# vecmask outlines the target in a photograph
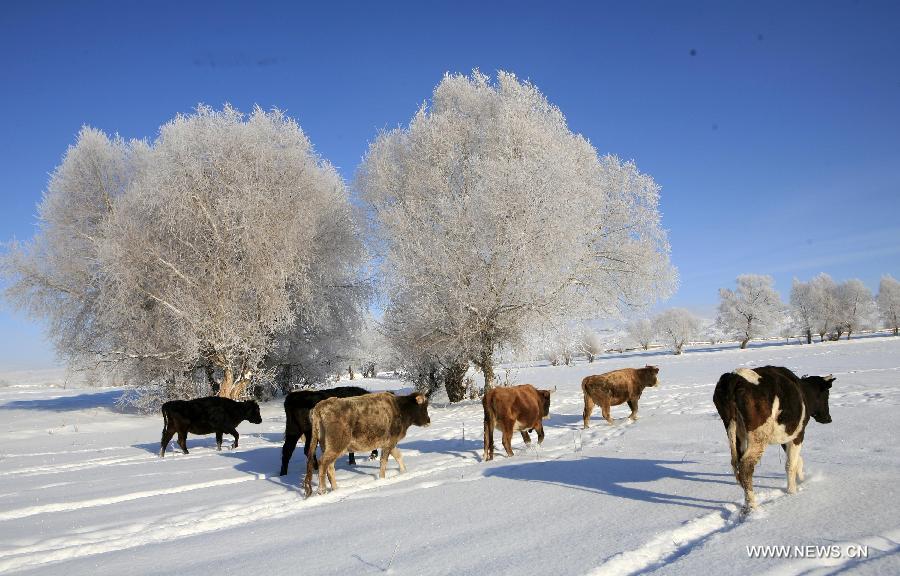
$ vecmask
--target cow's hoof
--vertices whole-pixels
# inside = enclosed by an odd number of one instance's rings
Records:
[[[182,453],[186,455],[189,454],[188,450],[182,450]]]
[[[221,446],[217,446],[217,451],[221,451],[222,447],[221,449]]]
[[[792,487],[789,486],[787,489],[787,493],[790,494],[795,494],[799,491],[798,490],[796,486]]]

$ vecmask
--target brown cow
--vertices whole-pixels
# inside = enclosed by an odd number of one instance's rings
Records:
[[[730,445],[732,469],[738,482],[745,491],[745,513],[756,507],[752,481],[755,467],[768,444],[781,444],[786,454],[787,492],[796,493],[798,480],[803,481],[803,461],[800,454],[806,427],[810,417],[821,423],[830,423],[829,391],[835,378],[831,376],[806,376],[799,378],[785,367],[766,366],[752,369],[741,368],[721,376],[714,391],[713,401],[726,429]]]
[[[549,418],[550,398],[552,390],[539,390],[527,383],[519,386],[494,388],[488,391],[482,399],[484,414],[484,448],[483,461],[493,460],[494,444],[493,433],[495,428],[502,431],[502,443],[507,455],[512,456],[511,438],[514,431],[519,429],[526,445],[531,443],[529,431],[537,431],[539,445],[544,439],[542,419]]]
[[[614,423],[610,413],[611,407],[627,402],[631,410],[630,420],[637,420],[638,402],[645,387],[657,387],[659,367],[649,365],[644,368],[637,369],[627,368],[616,370],[598,375],[593,375],[583,378],[581,386],[584,396],[583,428],[589,428],[589,420],[596,402],[601,408],[602,415],[610,425]]]
[[[334,491],[336,487],[334,462],[342,454],[349,451],[360,452],[381,448],[380,479],[385,477],[388,455],[393,456],[403,473],[406,469],[396,444],[404,438],[410,425],[426,426],[430,424],[427,398],[421,393],[399,396],[385,392],[345,398],[328,398],[318,403],[310,413],[312,428],[310,450],[314,451],[319,444],[323,452],[318,464],[319,483],[318,494],[325,494],[325,474]],[[308,457],[304,488],[306,496],[311,495],[312,489],[313,460]]]

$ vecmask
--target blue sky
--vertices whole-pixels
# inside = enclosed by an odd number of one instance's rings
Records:
[[[661,209],[682,283],[677,294],[662,306],[686,306],[711,315],[719,287],[731,286],[739,273],[769,273],[786,297],[793,276],[806,279],[824,270],[839,280],[858,276],[874,291],[882,273],[900,277],[900,2],[350,2],[346,3],[120,2],[15,2],[0,5],[0,187],[0,240],[32,237],[37,204],[51,172],[83,123],[126,137],[153,138],[162,123],[201,102],[218,107],[227,101],[239,109],[279,107],[297,120],[319,151],[350,180],[367,146],[380,130],[406,123],[446,72],[509,70],[534,82],[564,113],[573,131],[586,135],[600,151],[633,160],[662,185]],[[0,306],[0,370],[51,365],[55,359],[33,321]]]

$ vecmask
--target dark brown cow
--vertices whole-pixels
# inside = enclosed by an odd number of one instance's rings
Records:
[[[830,389],[835,378],[831,376],[806,376],[799,378],[787,368],[771,366],[751,369],[741,368],[721,376],[716,386],[713,401],[726,429],[729,441],[732,468],[738,482],[745,491],[745,512],[755,508],[756,504],[752,482],[755,467],[768,444],[781,444],[786,453],[787,492],[796,493],[798,480],[803,481],[803,462],[800,453],[807,423],[811,417],[821,423],[831,423],[828,401]]]
[[[355,397],[326,399],[317,404],[310,414],[312,426],[310,450],[315,450],[318,443],[322,446],[323,452],[318,464],[319,485],[318,494],[325,494],[325,474],[333,491],[336,487],[334,462],[342,454],[348,451],[367,451],[381,448],[380,479],[385,477],[388,455],[393,456],[403,473],[406,469],[396,443],[404,438],[410,425],[426,426],[430,424],[427,398],[421,392],[400,397],[386,391]],[[306,496],[311,495],[312,489],[313,460],[308,457],[304,488]]]
[[[217,450],[221,450],[223,433],[228,433],[234,437],[232,448],[237,448],[239,435],[235,427],[245,420],[259,425],[262,421],[258,404],[254,401],[238,402],[224,397],[212,396],[189,400],[175,400],[164,403],[161,409],[164,420],[164,426],[162,432],[160,457],[164,456],[166,448],[173,435],[178,434],[178,443],[184,454],[188,454],[186,443],[187,433],[202,435],[216,433]]]
[[[291,392],[284,399],[285,419],[285,437],[282,452],[281,477],[288,473],[288,464],[300,438],[304,436],[304,454],[309,454],[311,433],[310,412],[314,406],[324,399],[331,397],[348,397],[364,395],[370,392],[360,387],[348,386],[322,390],[306,390]],[[356,464],[354,452],[350,452],[349,457],[350,466]],[[317,467],[316,451],[312,451],[313,465]],[[377,451],[373,451],[369,458],[377,458]]]
[[[493,388],[486,393],[482,400],[484,415],[484,448],[483,461],[493,460],[494,444],[493,434],[495,428],[501,430],[503,446],[508,456],[512,456],[511,438],[514,431],[519,430],[526,445],[531,443],[529,431],[537,430],[538,444],[542,443],[544,436],[542,420],[549,417],[551,390],[539,390],[527,383],[519,386]]]
[[[638,417],[638,402],[645,387],[657,387],[659,367],[649,365],[644,368],[637,369],[627,368],[616,370],[598,375],[593,375],[583,378],[581,386],[584,396],[583,427],[588,429],[590,417],[596,404],[600,406],[603,418],[610,424],[614,423],[610,412],[612,407],[626,402],[631,410],[630,419],[634,422]]]

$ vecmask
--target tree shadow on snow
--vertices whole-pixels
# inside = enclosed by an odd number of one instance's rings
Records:
[[[65,395],[60,397],[10,401],[0,405],[0,410],[26,410],[67,411],[76,411],[95,408],[106,408],[114,411],[116,400],[121,396],[122,391],[118,389],[72,395]]]
[[[633,486],[668,479],[673,479],[688,482],[735,484],[731,474],[716,474],[678,470],[670,465],[693,464],[689,461],[611,458],[607,457],[588,457],[575,460],[552,460],[492,467],[484,471],[484,476],[545,483],[566,486],[585,491],[647,502],[667,504],[712,510],[719,510],[731,501],[701,498],[677,493],[669,493]],[[720,479],[723,475],[732,478],[731,482]],[[693,492],[686,485],[683,492]]]

